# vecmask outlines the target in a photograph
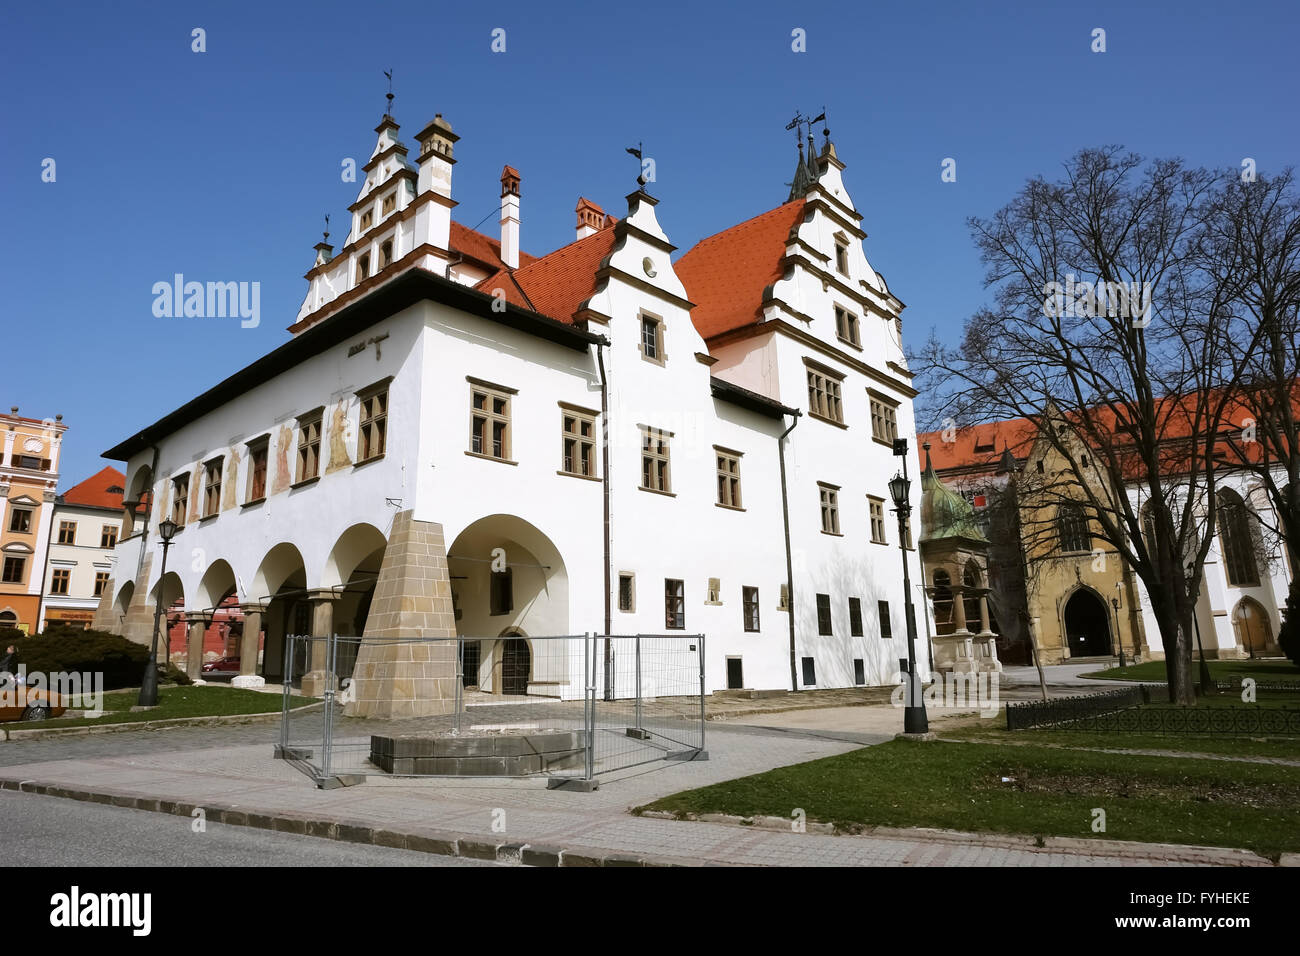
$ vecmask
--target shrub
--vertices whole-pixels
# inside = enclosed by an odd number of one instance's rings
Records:
[[[85,630],[55,625],[42,634],[31,636],[21,635],[7,642],[15,645],[20,663],[30,672],[102,672],[105,690],[139,686],[149,654],[149,648],[120,636],[96,630]],[[177,669],[170,664],[159,673],[160,680],[169,679],[181,683],[190,683],[182,672],[178,672],[181,679],[177,681],[173,674]]]

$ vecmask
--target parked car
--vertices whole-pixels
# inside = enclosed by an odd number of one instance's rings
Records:
[[[224,657],[204,664],[200,667],[202,673],[215,676],[228,675],[238,675],[240,671],[240,657]]]
[[[0,722],[19,721],[39,721],[64,715],[66,708],[60,695],[43,688],[36,688],[28,686],[13,674],[5,673],[0,676]]]

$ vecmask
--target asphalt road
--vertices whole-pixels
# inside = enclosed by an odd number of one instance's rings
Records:
[[[0,820],[4,820],[4,857],[9,866],[88,867],[168,866],[227,867],[292,866],[319,867],[360,866],[497,866],[493,863],[457,858],[209,823],[204,833],[193,833],[189,818],[9,791],[0,791]]]

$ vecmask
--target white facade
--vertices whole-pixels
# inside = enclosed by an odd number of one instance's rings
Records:
[[[496,282],[455,250],[449,219],[452,135],[440,119],[424,130],[418,174],[405,165],[395,123],[386,118],[340,255],[321,243],[293,340],[190,405],[137,434],[108,454],[126,461],[128,499],[153,493],[154,515],[118,544],[110,612],[119,625],[159,582],[162,557],[155,526],[175,509],[175,477],[188,489],[188,508],[167,559],[163,597],[196,612],[214,608],[232,589],[243,603],[265,607],[267,676],[278,666],[279,636],[308,622],[299,604],[321,590],[352,585],[332,611],[336,633],[361,633],[372,580],[397,513],[442,526],[460,634],[483,638],[604,632],[607,598],[614,634],[705,634],[707,690],[728,687],[728,660],[739,659],[745,688],[800,688],[893,683],[907,646],[897,519],[886,502],[883,541],[873,541],[868,496],[888,502],[888,481],[899,467],[888,440],[873,440],[871,396],[895,408],[897,436],[915,442],[909,378],[901,351],[899,304],[864,258],[857,221],[829,143],[796,236],[775,253],[786,265],[751,326],[705,341],[692,318],[692,293],[679,278],[655,200],[639,191],[628,197],[628,217],[554,253],[558,261],[585,243],[608,242],[608,253],[595,257],[572,315],[518,305],[530,269],[547,270],[548,256]],[[509,438],[500,456],[474,451],[471,435],[474,390],[509,396]],[[576,412],[594,420],[593,476],[564,472],[562,417]],[[386,388],[386,446],[381,457],[361,463],[363,400]],[[807,414],[812,367],[840,378],[843,426]],[[642,488],[644,430],[668,435],[668,490]],[[499,547],[513,574],[513,608],[491,614],[490,568]],[[319,478],[300,482],[297,447],[320,408]],[[740,506],[719,505],[717,450],[739,457]],[[518,180],[503,201],[504,259],[516,254],[520,227]],[[684,628],[667,631],[666,581],[683,582]],[[269,442],[265,498],[253,499],[252,460],[259,438]],[[837,336],[834,305],[852,307],[861,330],[856,345]],[[821,491],[838,486],[839,531],[824,532]],[[563,680],[534,647],[531,682]],[[742,589],[758,590],[758,629],[746,629]],[[648,358],[643,347],[643,319],[659,322],[658,356]],[[794,635],[781,597],[793,565]],[[829,597],[831,634],[819,634],[818,595]],[[620,575],[633,575],[632,608],[620,609]],[[608,497],[610,595],[605,590],[605,493]],[[208,462],[222,480],[214,499],[206,498]],[[921,672],[929,673],[923,623],[916,648]],[[860,602],[861,635],[850,622],[850,597]],[[907,550],[913,581],[922,581],[916,550]],[[881,635],[882,602],[888,602],[891,637]],[[847,244],[847,258],[836,271],[836,241]],[[784,497],[779,446],[786,431]],[[608,425],[608,474],[600,437]]]

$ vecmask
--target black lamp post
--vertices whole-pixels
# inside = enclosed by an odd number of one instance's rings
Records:
[[[1198,609],[1200,588],[1199,583],[1193,599],[1192,615],[1199,656],[1199,682],[1202,695],[1205,696],[1213,693],[1215,688],[1209,671],[1204,652],[1200,634]],[[1188,562],[1187,569],[1189,581],[1195,576],[1196,567],[1195,562]]]
[[[906,474],[907,439],[894,439],[894,454],[903,459],[902,472],[889,481],[890,491],[898,517],[900,553],[902,557],[904,582],[906,628],[908,647],[907,669],[909,686],[905,701],[904,722],[904,732],[908,734],[923,734],[928,732],[928,721],[916,666],[915,647],[916,627],[907,554],[907,522],[911,509],[909,500],[910,482]]]
[[[167,553],[178,526],[173,520],[165,519],[159,523],[158,530],[163,549],[162,563],[160,572],[158,593],[155,603],[155,616],[150,656],[145,668],[138,702],[139,706],[156,706],[158,697],[158,680],[157,653],[160,619],[163,609],[163,584],[166,572]]]
[[[1114,610],[1116,627],[1116,638],[1118,645],[1119,666],[1121,669],[1125,667],[1125,661],[1119,613],[1120,604],[1120,600],[1118,596],[1113,596],[1111,602]]]

